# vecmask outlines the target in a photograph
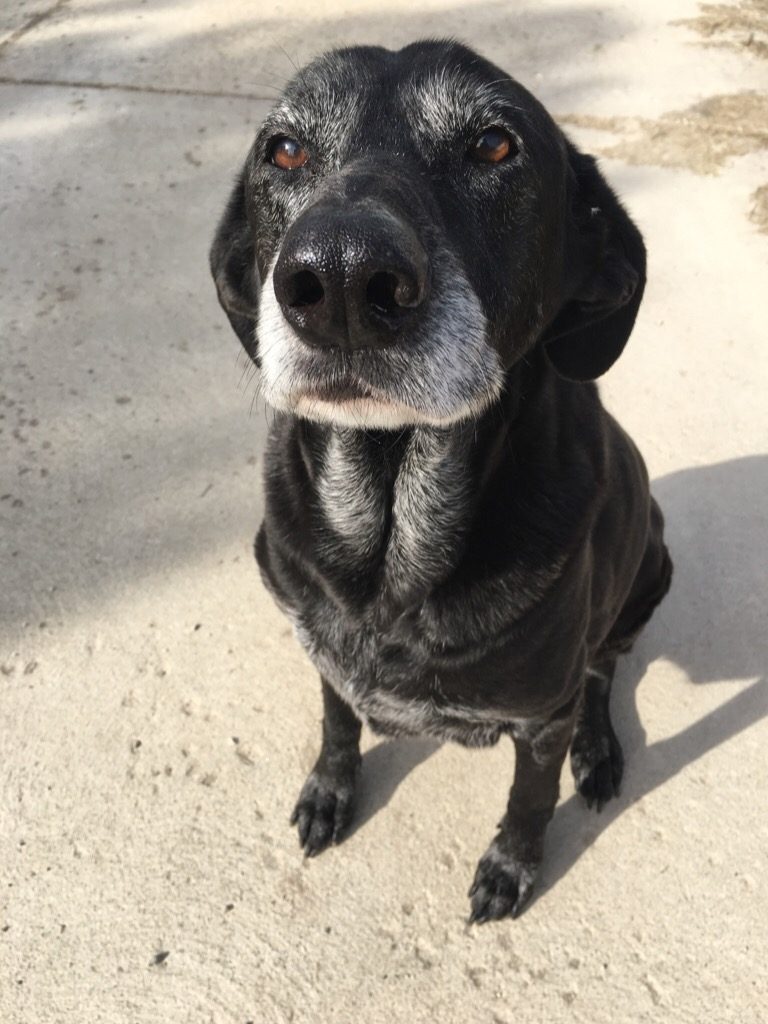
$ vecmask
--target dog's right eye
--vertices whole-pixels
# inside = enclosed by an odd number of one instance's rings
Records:
[[[293,170],[298,169],[306,164],[309,158],[307,150],[295,139],[288,137],[280,137],[272,142],[269,151],[269,161],[280,169],[287,170]]]
[[[508,132],[502,128],[493,126],[486,129],[478,135],[468,153],[474,161],[490,164],[498,164],[514,154],[516,150],[514,141]]]

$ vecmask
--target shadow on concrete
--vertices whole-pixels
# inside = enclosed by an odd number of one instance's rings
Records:
[[[654,481],[653,489],[667,520],[667,540],[676,566],[673,587],[629,656],[620,660],[614,687],[613,718],[627,761],[623,793],[596,816],[576,794],[558,806],[547,835],[547,848],[538,896],[558,882],[589,847],[624,811],[719,745],[730,740],[768,715],[768,643],[765,626],[765,609],[768,604],[768,578],[764,570],[768,539],[768,456],[753,456],[677,472]],[[636,691],[650,664],[661,656],[681,667],[693,683],[759,678],[717,708],[677,734],[649,746],[636,708]],[[380,743],[364,756],[359,811],[353,828],[357,830],[387,804],[405,777],[440,747],[435,740],[400,740]]]
[[[207,269],[207,249],[230,186],[266,106],[252,95],[272,96],[301,62],[327,47],[366,41],[396,47],[420,37],[454,35],[476,45],[551,103],[553,88],[567,90],[569,110],[583,89],[610,87],[589,58],[594,48],[630,33],[632,20],[600,8],[513,9],[507,2],[439,4],[393,16],[371,9],[336,17],[242,5],[218,24],[212,7],[178,0],[108,0],[98,5],[64,5],[1,52],[0,80],[49,81],[52,85],[0,85],[7,114],[1,131],[14,150],[8,157],[8,201],[0,204],[0,231],[20,242],[0,258],[8,327],[4,382],[9,408],[0,410],[0,459],[7,458],[0,504],[4,593],[0,592],[0,620],[11,639],[21,622],[63,619],[161,578],[240,540],[245,553],[260,515],[256,470],[248,469],[267,429],[262,407],[246,419],[253,382],[245,375],[247,399],[237,396],[236,343],[218,306]],[[65,81],[89,82],[92,88],[58,88]],[[122,82],[139,92],[110,92],[111,84]]]
[[[614,686],[613,718],[627,761],[622,794],[592,818],[585,836],[584,821],[589,812],[576,794],[559,806],[550,827],[540,894],[558,882],[595,840],[627,809],[713,749],[735,737],[768,715],[768,643],[765,626],[765,609],[768,604],[768,576],[765,572],[765,556],[768,549],[768,456],[758,455],[677,472],[654,481],[653,490],[666,516],[668,542],[675,565],[673,587],[631,654],[620,661]],[[649,745],[636,707],[636,691],[649,665],[662,656],[682,668],[694,684],[758,678],[714,710],[675,735]]]
[[[502,0],[474,3],[427,3],[404,12],[371,7],[328,14],[305,2],[289,7],[244,4],[228,11],[226,18],[217,18],[214,5],[161,0],[148,5],[140,0],[107,0],[97,6],[63,7],[44,20],[44,28],[31,31],[0,55],[0,76],[109,85],[124,84],[137,87],[265,98],[280,90],[296,68],[328,48],[358,44],[374,44],[396,49],[418,38],[453,37],[468,42],[523,82],[538,89],[546,103],[561,97],[571,110],[573,94],[597,79],[601,89],[615,84],[596,70],[594,57],[603,47],[633,32],[632,16],[595,5],[588,7],[514,5]]]
[[[349,831],[349,836],[361,828],[389,803],[401,782],[417,767],[440,749],[442,743],[430,738],[381,740],[375,747],[364,753],[363,758],[354,820]]]

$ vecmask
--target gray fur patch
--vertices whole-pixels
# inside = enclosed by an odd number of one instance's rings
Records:
[[[373,555],[382,544],[385,521],[385,497],[380,481],[373,472],[363,433],[345,428],[332,432],[324,458],[323,470],[318,482],[318,494],[323,511],[328,523],[354,557],[366,559]]]
[[[414,430],[395,484],[392,517],[392,529],[385,562],[385,577],[391,592],[402,594],[432,586],[441,581],[455,563],[459,546],[469,521],[470,487],[467,462],[462,456],[466,441],[460,432],[425,427]]]
[[[501,104],[493,83],[479,81],[471,73],[459,71],[454,67],[436,67],[426,76],[421,74],[411,82],[403,94],[403,104],[409,123],[413,125],[419,143],[431,153],[467,135],[468,130],[478,132],[484,128],[505,121],[500,109]],[[525,159],[522,140],[512,131],[518,147],[517,162]],[[526,116],[525,108],[515,108],[518,116]],[[503,105],[508,110],[508,102]]]

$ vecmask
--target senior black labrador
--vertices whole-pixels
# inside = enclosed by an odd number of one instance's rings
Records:
[[[568,748],[578,790],[597,808],[619,791],[623,758],[608,712],[616,655],[628,650],[670,584],[671,565],[642,458],[631,440],[603,408],[593,382],[620,356],[634,325],[646,278],[643,238],[589,157],[579,153],[525,88],[465,46],[432,40],[392,52],[374,46],[332,51],[298,72],[259,130],[214,239],[210,260],[219,298],[240,340],[261,370],[264,398],[277,412],[269,434],[265,468],[266,514],[255,547],[265,583],[288,616],[321,676],[324,705],[322,749],[291,818],[308,856],[339,840],[351,818],[362,722],[384,735],[424,734],[477,747],[511,736],[516,752],[514,781],[499,832],[480,861],[470,893],[472,921],[518,914],[532,888]]]

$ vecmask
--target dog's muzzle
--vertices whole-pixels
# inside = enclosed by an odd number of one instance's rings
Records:
[[[397,343],[404,333],[417,327],[429,294],[430,268],[427,255],[413,228],[387,209],[369,200],[347,203],[336,199],[318,202],[298,218],[286,235],[273,275],[274,292],[284,317],[304,343],[315,348],[348,350],[381,349]]]
[[[421,424],[441,426],[481,413],[501,392],[505,376],[497,354],[487,341],[487,320],[461,263],[433,222],[426,235],[400,211],[407,204],[372,196],[371,181],[364,176],[348,185],[344,195],[326,195],[304,210],[290,226],[265,277],[257,331],[264,397],[271,406],[314,420],[355,428],[394,429]]]

